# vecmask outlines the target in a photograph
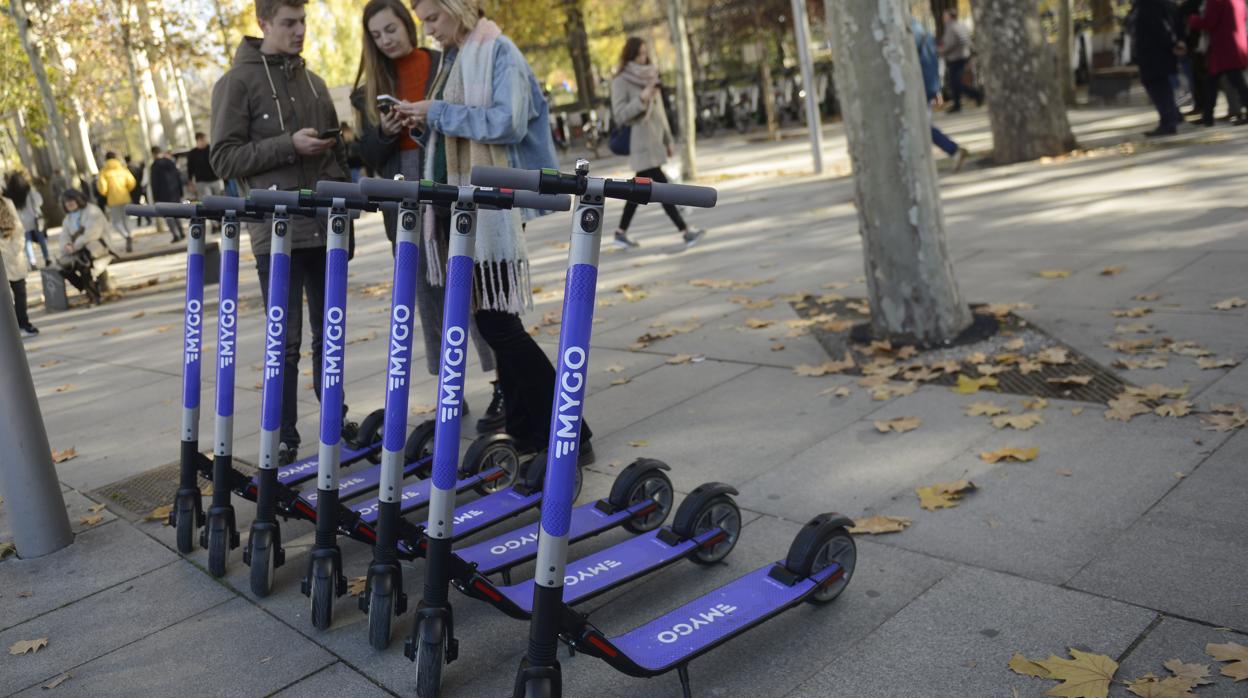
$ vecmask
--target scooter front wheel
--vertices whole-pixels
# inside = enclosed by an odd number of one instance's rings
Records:
[[[190,554],[194,549],[194,535],[197,525],[197,511],[193,498],[188,496],[178,496],[175,505],[174,517],[176,526],[176,540],[178,551],[183,554]]]
[[[391,626],[392,620],[395,615],[395,595],[389,588],[382,588],[383,585],[375,585],[369,592],[368,619],[370,647],[379,651],[387,649],[391,640]]]
[[[334,599],[334,581],[332,576],[323,577],[314,573],[311,579],[310,599],[312,624],[316,628],[323,631],[329,628],[332,623]]]
[[[416,656],[417,672],[417,697],[422,698],[435,698],[439,695],[442,669],[444,662],[444,641],[429,642],[418,638]],[[415,636],[419,638],[421,634],[418,627]]]
[[[268,535],[258,536],[253,534],[249,542],[250,578],[250,586],[252,593],[258,597],[267,597],[273,589],[273,580],[276,563],[276,549]]]
[[[230,531],[226,522],[220,522],[209,520],[207,528],[208,567],[211,576],[218,578],[223,577],[226,572],[226,558],[229,547]]]

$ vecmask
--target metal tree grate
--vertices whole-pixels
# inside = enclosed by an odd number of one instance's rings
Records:
[[[159,507],[172,504],[178,489],[180,478],[180,462],[173,462],[97,489],[91,495],[98,500],[107,502],[132,514],[137,518],[146,516]],[[251,466],[240,461],[236,458],[233,462],[235,468],[250,475],[254,470]],[[205,493],[211,493],[211,483],[200,475],[197,479],[200,490]]]
[[[1011,312],[996,317],[1000,325],[995,334],[955,347],[922,350],[898,364],[926,364],[953,359],[962,364],[965,375],[975,378],[979,374],[967,359],[976,352],[985,354],[992,364],[995,356],[1006,353],[1027,356],[1051,347],[1059,347],[1067,350],[1069,361],[1061,365],[1043,364],[1040,370],[1024,374],[1011,364],[1001,364],[1008,369],[992,376],[998,380],[996,392],[1028,396],[1106,404],[1123,393],[1130,384],[1113,372],[1057,339],[1041,328]],[[866,307],[865,299],[840,297],[835,293],[820,297],[812,296],[791,303],[796,313],[806,319],[822,316],[859,323],[869,322],[869,315],[862,312]],[[851,339],[850,330],[833,322],[834,330],[827,327],[829,320],[810,327],[812,334],[832,359],[842,359],[847,351],[862,349],[864,345]],[[1048,381],[1072,375],[1092,376],[1086,385],[1057,385]],[[957,374],[945,373],[927,384],[951,386],[957,384]],[[1006,349],[1004,344],[1022,339],[1025,346],[1019,350]],[[862,354],[856,351],[860,363],[845,374],[861,375]],[[971,305],[976,312],[984,312],[984,305]]]

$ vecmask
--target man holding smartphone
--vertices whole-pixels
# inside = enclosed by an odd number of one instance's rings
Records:
[[[307,69],[301,55],[305,36],[305,0],[255,0],[255,12],[264,38],[243,37],[230,70],[212,87],[211,165],[220,177],[244,180],[250,188],[309,189],[322,179],[346,180],[346,151],[336,133],[338,118],[325,81]],[[287,463],[294,461],[301,438],[296,427],[300,353],[303,333],[301,299],[306,293],[312,345],[313,383],[319,400],[320,393],[326,241],[324,220],[296,217],[291,220],[291,256],[280,459]],[[247,224],[266,306],[269,280],[270,222]]]

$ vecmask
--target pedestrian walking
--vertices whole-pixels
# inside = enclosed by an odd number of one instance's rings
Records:
[[[37,266],[33,248],[37,245],[42,253],[45,268],[51,264],[47,242],[44,217],[42,211],[43,199],[40,193],[32,186],[22,171],[16,170],[9,173],[6,179],[3,195],[12,201],[17,210],[20,223],[24,232],[22,237],[27,261],[30,266]]]
[[[613,119],[618,124],[629,129],[629,166],[638,176],[664,183],[669,181],[661,167],[674,153],[674,141],[660,92],[658,70],[651,60],[647,43],[639,37],[628,37],[620,55],[616,75],[611,84],[611,102]],[[687,248],[701,240],[706,231],[689,227],[676,206],[664,203],[663,209],[681,234]],[[616,247],[624,249],[639,247],[639,243],[630,238],[627,232],[638,205],[630,200],[625,205],[613,242]]]
[[[0,196],[0,257],[3,257],[4,270],[12,293],[18,326],[24,337],[38,336],[39,331],[30,321],[27,308],[27,292],[26,277],[29,270],[25,253],[25,233],[14,202],[6,196]]]
[[[442,54],[420,46],[416,26],[409,10],[400,0],[371,0],[363,10],[364,37],[362,54],[351,99],[360,129],[360,137],[355,141],[360,157],[385,179],[400,175],[412,180],[423,178],[427,138],[418,132],[414,135],[396,106],[409,105],[428,98],[442,59]],[[427,369],[431,376],[439,373],[445,286],[430,283],[429,254],[420,256],[416,287],[417,308],[421,323]],[[489,408],[476,424],[479,432],[493,431],[505,427],[504,396],[498,379],[493,382],[494,393]],[[491,373],[497,370],[493,352],[481,336],[474,320],[470,318],[469,329],[484,372]],[[385,210],[383,216],[386,233],[393,251],[396,234],[397,215]],[[398,101],[381,105],[377,99],[383,94]]]
[[[125,205],[132,203],[131,193],[138,185],[137,180],[122,160],[118,159],[116,154],[110,151],[106,155],[106,162],[96,181],[96,189],[106,200],[109,219],[114,230],[124,238],[126,252],[132,252],[133,248],[131,233],[124,209]]]
[[[190,192],[199,200],[203,200],[206,196],[218,196],[224,194],[224,188],[220,177],[212,166],[208,138],[204,133],[198,132],[194,134],[196,147],[186,152],[187,162],[186,178]]]
[[[66,215],[62,225],[59,243],[57,264],[61,275],[87,297],[91,304],[101,303],[101,294],[97,279],[107,267],[110,261],[111,250],[107,242],[109,223],[104,213],[81,192],[70,188],[63,193],[61,203]]]
[[[966,67],[973,54],[969,27],[958,19],[957,9],[948,9],[943,13],[944,29],[940,49],[945,61],[953,106],[947,111],[954,113],[961,111],[963,92],[969,96],[982,106],[985,98],[981,90],[965,84],[964,79]]]
[[[471,167],[479,165],[532,169],[557,167],[549,123],[549,108],[533,71],[515,44],[483,13],[478,0],[418,0],[413,7],[427,33],[446,51],[433,89],[434,98],[396,107],[400,112],[433,130],[424,169],[428,179],[458,185],[469,184]],[[481,333],[495,353],[504,399],[506,429],[523,452],[535,452],[547,445],[556,378],[553,364],[521,323],[520,314],[533,304],[522,219],[534,216],[535,211],[481,211],[478,215],[474,283],[474,316]],[[450,218],[448,210],[429,207],[425,217],[427,254],[436,255],[429,267],[433,284],[443,286]],[[592,432],[586,424],[581,431],[580,462],[593,462]]]
[[[1248,106],[1248,83],[1245,79],[1244,71],[1248,66],[1248,31],[1245,26],[1245,0],[1206,0],[1202,13],[1192,15],[1187,19],[1192,28],[1203,30],[1208,36],[1207,68],[1209,76],[1206,89],[1215,96],[1205,101],[1201,123],[1207,126],[1212,125],[1217,86],[1219,79],[1225,79],[1239,97],[1240,107],[1234,114],[1234,123],[1240,125],[1248,123],[1248,114],[1242,110]]]
[[[150,176],[153,198],[156,203],[174,203],[183,201],[183,191],[182,176],[171,152],[167,148],[163,151],[157,146],[152,146],[152,164],[150,168]],[[171,236],[171,242],[175,243],[185,238],[181,219],[176,217],[165,217]]]
[[[915,39],[928,108],[929,124],[932,120],[933,109],[941,106],[943,99],[940,89],[939,59],[934,37],[917,18],[911,18],[912,29]],[[967,150],[961,147],[953,140],[931,123],[930,130],[933,143],[954,160],[953,171],[960,171],[968,154]]]
[[[1177,55],[1185,51],[1181,29],[1177,24],[1176,8],[1167,0],[1135,0],[1131,13],[1131,17],[1134,34],[1133,54],[1139,70],[1140,79],[1159,116],[1159,125],[1144,135],[1151,136],[1174,135],[1182,118],[1176,103],[1174,85],[1178,68]]]
[[[310,189],[320,180],[346,180],[345,150],[337,138],[318,138],[318,134],[339,124],[329,89],[323,79],[308,69],[301,55],[306,37],[305,0],[256,0],[256,16],[264,38],[244,36],[229,70],[214,84],[211,101],[212,129],[210,159],[215,175],[244,180],[249,188]],[[301,439],[296,425],[303,323],[302,300],[306,296],[313,365],[313,386],[319,401],[321,393],[322,346],[326,253],[325,220],[294,216],[290,222],[291,252],[279,460],[286,464],[295,460]],[[249,236],[264,299],[267,307],[271,251],[270,221],[248,223]]]

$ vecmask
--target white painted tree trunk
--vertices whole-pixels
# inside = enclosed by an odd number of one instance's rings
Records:
[[[691,181],[697,177],[696,156],[696,108],[690,51],[686,22],[686,9],[683,0],[667,0],[668,20],[672,43],[676,53],[677,75],[677,93],[678,115],[682,139],[681,146],[682,180]]]
[[[972,323],[972,316],[959,291],[945,241],[943,217],[930,135],[930,119],[908,12],[902,0],[824,0],[833,43],[835,79],[855,177],[855,195],[863,243],[873,336],[935,345],[949,342]]]
[[[10,0],[9,12],[18,30],[19,40],[27,56],[38,87],[48,123],[49,140],[54,161],[70,178],[78,174],[76,164],[71,156],[64,130],[62,120],[39,49],[31,35],[29,20],[25,9],[24,0]]]
[[[1058,83],[1054,62],[1042,29],[1036,0],[980,0],[974,3],[976,26],[974,43],[983,65],[984,83],[994,147],[993,158],[996,163],[1005,164],[1065,153],[1077,146],[1066,113],[1065,102]]]

